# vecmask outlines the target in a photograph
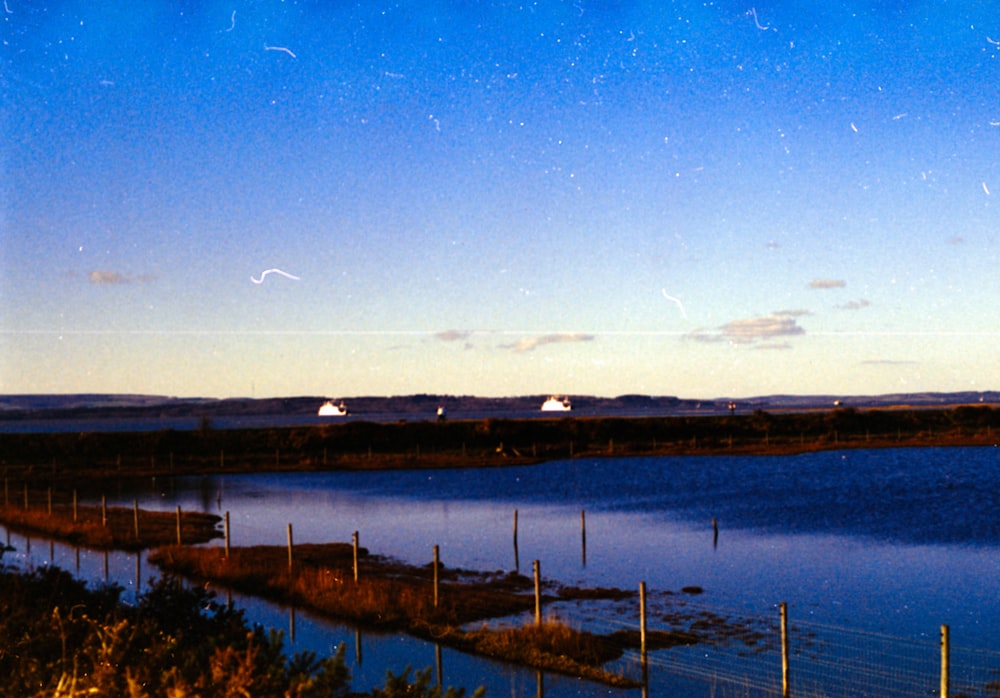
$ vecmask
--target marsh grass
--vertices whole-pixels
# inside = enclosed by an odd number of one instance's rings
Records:
[[[12,505],[0,506],[0,522],[13,530],[29,534],[34,533],[71,544],[100,549],[140,550],[175,543],[177,538],[176,513],[138,509],[138,536],[136,536],[135,513],[131,508],[107,507],[105,516],[100,506],[77,506],[75,519],[72,505],[56,504],[51,507],[27,509]],[[222,536],[217,526],[221,520],[219,516],[198,512],[181,512],[181,538],[186,543],[203,543]]]
[[[602,669],[602,665],[621,656],[621,645],[550,619],[538,626],[492,627],[487,621],[524,614],[534,609],[533,581],[519,574],[473,572],[439,567],[439,603],[434,606],[433,567],[408,565],[359,550],[359,581],[354,582],[352,545],[345,543],[295,545],[292,568],[289,572],[287,547],[265,546],[231,549],[228,560],[221,549],[171,545],[159,549],[150,556],[151,561],[166,571],[216,583],[269,599],[302,606],[326,616],[384,630],[394,629],[470,652],[618,686],[635,686],[633,679]],[[613,599],[622,596],[621,590],[604,590]],[[545,599],[560,600],[558,594],[552,591]]]

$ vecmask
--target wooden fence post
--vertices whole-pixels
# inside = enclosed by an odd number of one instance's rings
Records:
[[[106,495],[102,495],[101,506],[102,526],[107,526],[107,510]]]
[[[47,512],[50,517],[52,513],[52,490],[50,486],[47,490]]]
[[[639,587],[640,615],[640,647],[642,664],[645,665],[647,661],[647,619],[646,596],[646,584],[643,580]]]
[[[226,511],[224,517],[225,552],[225,558],[228,560],[230,556],[230,515],[229,511]]]
[[[949,660],[950,648],[950,629],[948,625],[941,625],[941,665],[940,688],[940,698],[948,698],[949,692],[949,682],[950,664]]]
[[[78,498],[77,491],[74,487],[72,499],[73,521],[77,523],[78,517]]]
[[[542,623],[541,604],[541,587],[540,564],[539,560],[534,560],[533,564],[534,582],[535,608],[535,627],[541,627]]]
[[[287,534],[288,556],[288,570],[290,574],[293,569],[293,528],[291,523],[287,523]]]
[[[140,535],[139,528],[139,516],[138,509],[137,500],[133,499],[133,512],[134,534],[137,541]]]
[[[782,660],[782,694],[783,698],[790,698],[790,675],[789,652],[789,640],[787,622],[787,606],[786,602],[781,602],[780,607],[780,620],[781,638]]]
[[[352,536],[353,552],[353,575],[355,583],[357,583],[359,579],[359,567],[358,563],[359,545],[359,536],[358,531],[355,531]]]
[[[436,609],[439,604],[439,546],[434,544],[433,549],[433,604]]]
[[[180,505],[176,505],[176,529],[177,545],[182,545],[182,535],[181,520],[182,514]]]

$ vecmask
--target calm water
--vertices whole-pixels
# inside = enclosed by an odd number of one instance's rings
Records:
[[[696,604],[774,620],[776,604],[787,602],[792,620],[851,628],[933,643],[942,623],[950,625],[953,644],[1000,651],[1000,599],[995,580],[1000,578],[1000,448],[944,449],[845,450],[786,457],[692,457],[573,460],[526,467],[468,470],[263,475],[173,479],[125,483],[107,494],[110,503],[162,508],[230,512],[233,545],[286,544],[287,524],[293,524],[295,542],[349,541],[354,530],[369,550],[415,563],[429,563],[435,543],[445,565],[485,570],[531,570],[531,560],[540,560],[544,577],[566,583],[636,588],[643,581],[654,595],[696,584],[704,589]],[[536,696],[536,674],[443,650],[445,684],[488,687],[489,695]],[[400,636],[365,636],[361,643],[363,661],[353,667],[358,689],[382,683],[385,668],[432,665],[435,648]],[[342,641],[356,648],[354,630],[295,615],[296,644],[324,651]],[[728,695],[711,681],[700,691],[654,666],[650,695]],[[639,695],[548,676],[544,677],[546,696]],[[290,630],[289,611],[247,601],[261,620]],[[135,557],[115,556],[119,579],[135,583]],[[82,573],[98,579],[103,575],[103,557],[90,552]],[[47,543],[33,545],[32,558],[44,564],[51,552]],[[59,549],[54,562],[73,570],[72,551]],[[518,511],[518,547],[515,559],[512,524]],[[675,652],[677,657],[709,654],[700,648]],[[712,518],[718,520],[719,534],[715,539]],[[580,513],[585,512],[585,545]]]

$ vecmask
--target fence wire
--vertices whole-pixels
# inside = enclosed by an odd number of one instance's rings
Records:
[[[717,632],[700,635],[696,644],[648,650],[645,658],[633,647],[622,647],[623,655],[612,667],[637,680],[656,686],[670,685],[673,677],[684,677],[706,685],[705,695],[758,697],[783,696],[782,649],[779,611],[776,605],[772,618],[756,618],[746,612],[684,602],[684,614],[670,613],[666,624],[661,614],[649,614],[646,634],[705,626],[704,618],[714,619]],[[939,636],[910,638],[795,619],[792,611],[788,622],[790,695],[811,698],[887,698],[941,695],[942,649]],[[1000,698],[1000,651],[956,646],[951,642],[948,652],[949,698]],[[638,610],[632,620],[620,614],[589,613],[561,607],[555,615],[572,626],[613,637],[616,631],[640,631]]]

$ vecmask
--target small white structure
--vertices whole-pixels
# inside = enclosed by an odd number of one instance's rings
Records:
[[[561,398],[557,396],[551,396],[541,405],[541,411],[552,412],[566,412],[571,410],[572,408],[569,398],[565,397]]]
[[[350,413],[342,400],[338,405],[334,404],[332,400],[328,400],[318,409],[318,416],[345,416]]]

